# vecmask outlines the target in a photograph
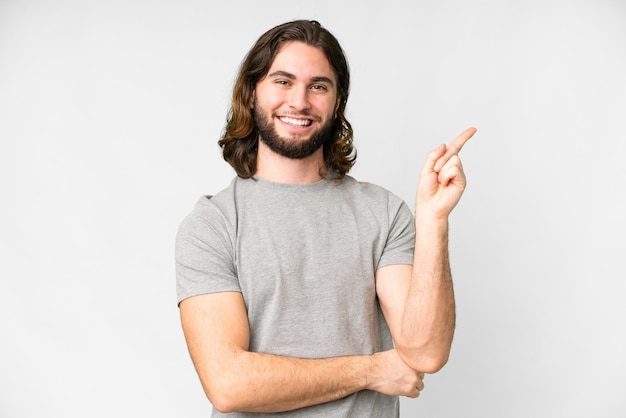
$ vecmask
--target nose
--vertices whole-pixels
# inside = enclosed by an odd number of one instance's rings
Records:
[[[302,112],[310,109],[311,104],[310,104],[307,87],[303,85],[299,85],[293,87],[290,92],[288,105],[295,110]]]

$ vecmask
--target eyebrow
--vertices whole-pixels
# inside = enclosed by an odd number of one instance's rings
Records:
[[[286,71],[280,70],[278,70],[268,75],[268,77],[272,78],[279,77],[284,77],[293,80],[297,79],[295,75]],[[315,77],[311,77],[310,81],[315,82],[325,82],[331,85],[334,85],[333,81],[328,77],[324,76],[313,76]]]

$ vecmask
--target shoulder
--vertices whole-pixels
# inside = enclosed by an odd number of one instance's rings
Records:
[[[223,216],[228,218],[228,214],[235,210],[238,196],[245,195],[245,189],[251,186],[248,184],[254,181],[235,177],[228,186],[217,193],[213,195],[202,195],[197,201],[190,214],[184,219],[195,220],[203,219],[207,217]]]
[[[180,224],[178,232],[178,236],[193,236],[197,237],[216,234],[221,235],[227,235],[229,230],[234,222],[233,215],[236,205],[234,197],[237,182],[237,178],[232,180],[229,186],[214,195],[203,195],[198,198],[192,210],[185,216]]]

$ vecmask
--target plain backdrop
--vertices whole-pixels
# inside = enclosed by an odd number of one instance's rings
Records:
[[[470,185],[451,219],[450,247],[458,307],[458,324],[450,362],[440,373],[428,377],[420,399],[402,399],[402,417],[626,417],[626,369],[625,236],[626,4],[623,0],[419,1],[179,1],[22,1],[0,0],[0,416],[8,418],[133,417],[208,417],[210,409],[186,351],[176,306],[173,248],[177,226],[201,194],[212,194],[227,186],[235,172],[222,160],[216,141],[222,131],[234,76],[245,53],[262,33],[274,25],[298,18],[317,19],[340,39],[350,62],[353,81],[348,111],[359,155],[354,177],[383,185],[412,205],[419,170],[427,152],[473,125],[480,130],[461,152]]]

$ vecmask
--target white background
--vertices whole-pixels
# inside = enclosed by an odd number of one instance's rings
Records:
[[[349,58],[353,79],[348,116],[354,127],[359,157],[353,176],[388,187],[412,205],[418,171],[428,150],[451,140],[469,125],[480,129],[462,153],[470,185],[451,219],[451,251],[458,305],[458,324],[451,360],[441,373],[428,377],[421,398],[402,401],[402,417],[623,417],[626,413],[626,325],[624,247],[626,201],[624,165],[626,106],[626,3],[620,0],[556,1],[287,1],[20,1],[0,0],[0,417],[207,417],[209,408],[186,351],[176,308],[173,247],[176,228],[200,195],[218,192],[235,174],[222,159],[216,142],[222,130],[233,80],[243,56],[265,29],[295,18],[317,19],[339,38]]]

